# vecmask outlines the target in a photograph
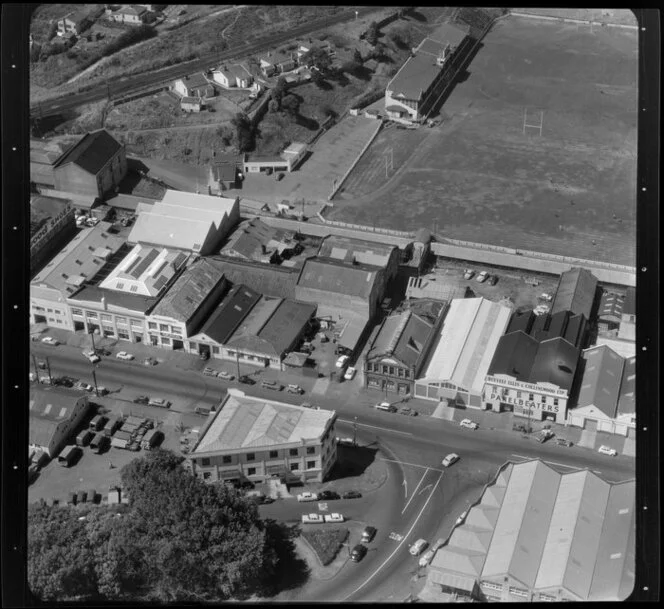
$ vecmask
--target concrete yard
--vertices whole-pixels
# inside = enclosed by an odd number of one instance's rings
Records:
[[[348,179],[329,214],[330,219],[404,230],[435,229],[439,236],[631,265],[635,264],[636,218],[637,33],[633,30],[572,24],[511,17],[499,21],[485,38],[466,75],[460,75],[441,112],[442,126],[414,131],[392,128],[382,132]],[[539,125],[542,117],[542,129],[524,126],[524,115],[529,125]],[[386,181],[385,168],[388,157],[390,179]]]

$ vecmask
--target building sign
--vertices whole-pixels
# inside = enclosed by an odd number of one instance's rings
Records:
[[[492,388],[489,399],[492,401],[498,401],[520,407],[526,414],[530,410],[532,412],[537,411],[541,411],[553,413],[558,413],[560,409],[559,405],[544,404],[507,395],[495,393]]]
[[[542,394],[546,394],[566,398],[567,396],[567,391],[562,389],[555,389],[553,385],[547,384],[546,386],[538,384],[527,383],[515,380],[505,378],[501,378],[493,376],[486,376],[485,381],[486,383],[502,387],[509,388],[531,392],[536,392]]]

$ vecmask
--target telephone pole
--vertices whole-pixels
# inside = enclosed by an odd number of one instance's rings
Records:
[[[50,384],[53,385],[53,383],[51,371],[49,358],[47,356],[46,360],[47,368]]]
[[[39,371],[37,363],[36,357],[33,352],[32,356],[35,372],[37,382],[39,382]]]
[[[96,375],[95,367],[93,366],[92,374],[95,387],[95,391],[96,397],[99,397],[99,394],[97,382]]]

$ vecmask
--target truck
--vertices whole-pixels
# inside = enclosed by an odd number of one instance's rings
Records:
[[[129,443],[127,440],[115,437],[112,437],[110,441],[112,447],[124,449],[127,449]]]
[[[113,435],[118,428],[122,425],[122,419],[120,416],[116,416],[109,419],[105,425],[103,429],[104,434],[109,437]]]
[[[82,447],[87,446],[91,440],[94,436],[94,432],[88,429],[82,431],[77,435],[76,440],[76,445]]]
[[[79,455],[81,449],[74,445],[67,445],[61,452],[58,457],[58,463],[65,467],[70,467]]]
[[[103,431],[99,431],[94,437],[91,442],[90,446],[96,454],[100,454],[110,445],[110,441],[109,437],[105,435]]]
[[[96,415],[90,422],[89,426],[90,430],[96,432],[102,430],[107,420],[103,415]]]
[[[156,446],[157,446],[162,439],[163,436],[161,431],[157,430],[151,430],[147,432],[142,441],[141,446],[145,450],[152,450]]]

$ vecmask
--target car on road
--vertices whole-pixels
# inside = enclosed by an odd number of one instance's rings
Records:
[[[397,411],[396,407],[391,404],[388,402],[382,402],[380,403],[375,405],[375,409],[382,410],[388,412],[393,413]]]
[[[151,357],[147,357],[143,360],[143,364],[147,366],[152,366],[157,365],[158,361]]]
[[[344,522],[344,520],[345,520],[343,515],[339,513],[332,513],[324,515],[324,519],[326,523]]]
[[[555,441],[556,445],[567,446],[565,447],[570,447],[574,444],[572,442],[564,438],[557,437]]]
[[[435,554],[435,552],[433,549],[429,549],[421,556],[417,564],[421,567],[426,567],[430,562],[433,558]]]
[[[372,526],[366,526],[362,533],[362,537],[361,538],[362,542],[366,543],[370,543],[374,538],[377,532],[376,528]]]
[[[224,371],[220,371],[219,373],[218,371],[217,377],[223,379],[223,380],[232,381],[236,378],[233,374],[228,373]]]
[[[462,524],[467,515],[468,511],[468,510],[466,510],[460,514],[456,521],[456,525]]]
[[[109,356],[111,355],[111,351],[105,348],[101,347],[95,349],[95,353],[99,356]]]
[[[414,544],[411,545],[409,549],[409,553],[414,556],[417,556],[423,552],[427,548],[429,544],[426,540],[421,538],[417,540]]]
[[[469,280],[473,278],[476,272],[471,269],[465,269],[464,272],[464,279]]]
[[[245,375],[241,375],[238,379],[240,383],[250,385],[255,385],[256,381],[250,377]]]
[[[610,456],[615,456],[618,454],[616,450],[608,446],[604,445],[603,445],[599,447],[598,451],[600,454],[604,454]]]
[[[402,406],[404,407],[399,408],[398,412],[401,414],[409,416],[418,416],[418,412],[407,406]]]
[[[340,355],[336,361],[335,366],[335,367],[340,369],[344,368],[349,360],[349,356],[347,355]]]
[[[342,494],[342,498],[345,499],[350,499],[361,498],[362,494],[361,493],[357,491],[351,490],[352,491],[347,491]]]
[[[317,493],[311,492],[304,492],[302,493],[297,495],[297,501],[300,502],[304,502],[317,501],[318,497]]]
[[[551,430],[547,429],[543,429],[535,435],[535,439],[540,443],[542,443],[553,437],[554,433]]]
[[[362,560],[367,553],[367,547],[361,544],[356,544],[351,551],[351,560],[354,562],[358,562]]]
[[[66,376],[61,376],[63,377],[58,377],[53,379],[53,385],[60,386],[69,388],[73,387],[76,380]]]
[[[121,351],[116,354],[116,358],[123,360],[129,361],[134,359],[133,355],[125,351]]]
[[[272,390],[277,391],[281,391],[283,388],[283,386],[275,381],[268,381],[266,380],[261,382],[261,387]]]
[[[149,400],[148,404],[149,406],[165,408],[170,408],[171,404],[171,402],[161,398],[153,398]]]
[[[84,350],[82,353],[84,357],[85,357],[92,363],[96,363],[102,360],[101,359],[93,350]]]
[[[299,395],[304,393],[304,389],[302,389],[299,385],[295,384],[289,384],[287,387],[287,392]]]
[[[323,523],[324,519],[323,515],[315,513],[311,513],[309,514],[305,514],[301,516],[302,523],[307,524],[314,524]]]
[[[488,279],[488,283],[490,286],[494,286],[497,284],[498,280],[498,276],[496,275],[491,275]]]
[[[321,500],[333,500],[340,499],[340,495],[337,492],[329,490],[325,490],[318,493],[318,499]]]
[[[471,420],[467,418],[466,418],[461,421],[459,425],[462,427],[465,427],[470,429],[475,430],[479,427],[478,424]]]
[[[76,389],[84,391],[90,392],[94,391],[94,387],[91,385],[82,381],[78,381],[78,382],[74,384],[73,388]]]
[[[52,337],[48,336],[42,338],[40,342],[54,346],[58,346],[60,343],[58,340]]]
[[[483,271],[479,273],[475,279],[478,283],[482,283],[487,280],[487,279],[489,275],[487,271]]]
[[[207,367],[203,369],[203,374],[207,376],[214,376],[214,377],[218,376],[218,371],[214,370],[213,368]]]
[[[432,549],[434,552],[441,548],[444,544],[445,543],[445,539],[443,538],[439,538],[434,544],[432,547]]]
[[[141,395],[134,398],[133,402],[139,404],[148,404],[150,400],[149,396]]]
[[[356,368],[351,366],[346,371],[344,375],[344,379],[349,381],[353,379],[356,373]]]
[[[457,454],[453,453],[449,453],[442,461],[442,465],[445,467],[449,467],[458,461],[460,457]]]

